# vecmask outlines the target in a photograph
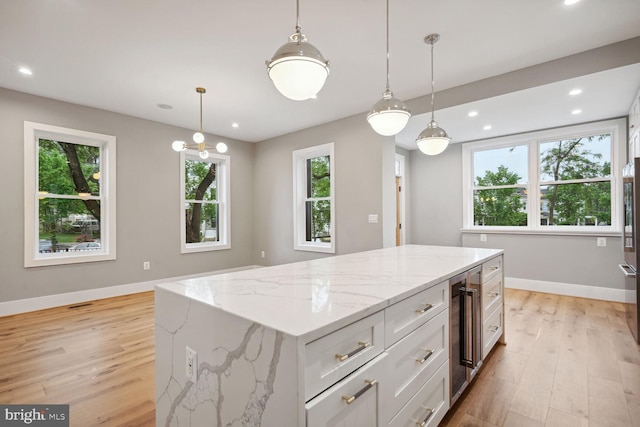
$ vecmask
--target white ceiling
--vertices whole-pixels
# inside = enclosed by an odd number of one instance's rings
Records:
[[[366,112],[380,97],[385,88],[385,0],[300,0],[301,30],[331,63],[331,74],[317,99],[299,102],[287,100],[276,91],[266,73],[265,61],[284,43],[295,28],[295,1],[291,0],[0,0],[0,83],[2,87],[193,129],[199,126],[197,85],[208,89],[203,98],[205,131],[225,137],[255,142],[360,113],[364,121]],[[561,0],[459,0],[455,1],[391,0],[390,11],[391,88],[397,98],[408,100],[430,93],[429,49],[422,39],[435,31],[442,37],[435,47],[435,70],[436,92],[639,36],[640,0],[584,0],[574,6],[564,6]],[[576,108],[565,92],[574,86],[582,86],[582,116],[577,121],[624,115],[640,83],[640,69],[636,65],[447,109],[435,112],[437,121],[458,142],[566,124],[566,110]],[[416,117],[397,139],[399,144],[413,150],[413,140],[426,125],[427,117]],[[17,71],[22,65],[33,69],[33,76],[24,76]],[[465,116],[472,107],[480,112],[473,121]],[[494,127],[489,133],[480,128],[487,122]],[[158,104],[172,105],[173,109],[159,109]]]

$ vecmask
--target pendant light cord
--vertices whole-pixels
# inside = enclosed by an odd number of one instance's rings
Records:
[[[301,30],[299,12],[299,0],[296,0],[296,32],[298,36],[298,42],[299,44],[302,40],[301,39]]]
[[[203,133],[203,124],[202,126],[203,120],[203,115],[202,110],[203,112],[202,103],[202,92],[198,93],[200,94],[200,133]]]
[[[389,92],[390,90],[390,56],[389,51],[390,53],[389,42],[389,0],[387,0],[386,3],[386,64],[387,68],[386,91]]]
[[[434,119],[434,100],[435,96],[434,91],[434,76],[433,57],[434,43],[431,43],[431,111],[431,120],[433,123]]]

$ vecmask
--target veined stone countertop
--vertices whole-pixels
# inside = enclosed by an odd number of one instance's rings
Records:
[[[400,300],[439,283],[443,280],[500,254],[503,250],[475,248],[407,245],[402,246],[253,269],[164,283],[156,286],[199,302],[233,314],[308,342],[384,308]]]

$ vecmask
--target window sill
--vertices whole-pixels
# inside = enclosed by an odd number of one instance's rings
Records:
[[[621,237],[623,232],[608,227],[602,230],[586,229],[582,228],[573,230],[559,229],[546,230],[540,229],[529,229],[501,228],[492,227],[490,228],[465,228],[461,229],[461,234],[496,234],[519,235],[536,235],[559,236],[609,237]]]
[[[181,254],[195,253],[202,252],[222,250],[231,249],[231,244],[219,243],[221,244],[198,244],[186,245],[181,248]]]
[[[29,258],[25,257],[25,268],[46,266],[65,265],[91,262],[108,261],[116,260],[116,256],[115,252],[109,253],[102,252],[98,253],[90,253],[67,255],[58,254],[40,255],[34,258]]]
[[[315,252],[324,253],[330,253],[334,254],[335,252],[335,248],[330,245],[302,245],[298,244],[300,245],[294,245],[294,250],[303,251]]]

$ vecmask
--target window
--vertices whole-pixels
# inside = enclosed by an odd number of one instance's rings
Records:
[[[617,218],[619,183],[616,179],[620,163],[618,147],[623,144],[624,120],[612,120],[532,133],[467,144],[463,148],[463,181],[465,185],[464,219],[466,229],[522,230],[526,231],[617,232],[620,227]]]
[[[186,253],[225,249],[230,248],[229,180],[230,172],[230,157],[225,155],[213,154],[205,160],[201,159],[196,151],[189,150],[181,153],[181,168],[180,172],[181,188],[181,252]]]
[[[115,259],[115,173],[116,137],[30,122],[24,122],[25,200],[25,267],[89,262]]]
[[[293,152],[294,212],[294,249],[300,250],[335,253],[335,227],[334,220],[335,216],[334,189],[334,147],[333,143],[299,150]]]

